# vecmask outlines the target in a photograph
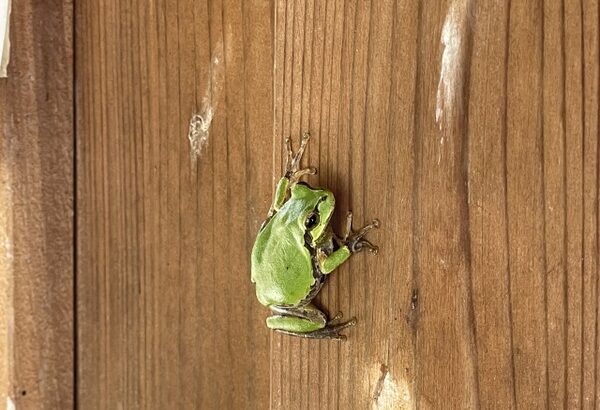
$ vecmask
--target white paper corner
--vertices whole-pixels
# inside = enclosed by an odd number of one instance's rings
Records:
[[[10,52],[9,23],[11,8],[11,0],[0,0],[0,77],[3,78],[7,77],[7,67],[9,62]]]

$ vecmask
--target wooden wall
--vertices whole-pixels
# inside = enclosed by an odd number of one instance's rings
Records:
[[[319,137],[310,152],[310,162],[320,167],[319,183],[334,188],[342,212],[351,207],[360,221],[378,217],[384,227],[372,239],[382,247],[378,256],[359,255],[333,276],[320,301],[333,312],[340,310],[360,320],[346,344],[317,343],[272,336],[271,404],[275,408],[597,408],[599,396],[598,371],[598,97],[598,2],[472,1],[339,1],[328,2],[292,1],[275,4],[275,175],[281,167],[281,136],[309,130]]]
[[[265,1],[106,1],[79,2],[77,6],[78,206],[78,401],[83,408],[191,408],[267,408],[269,403],[269,335],[264,326],[264,311],[256,301],[249,277],[249,251],[257,229],[267,211],[272,188],[272,10]],[[192,159],[187,127],[193,113],[211,107],[215,110],[207,144],[198,157]],[[209,105],[203,103],[208,87]]]
[[[9,80],[0,80],[0,160],[2,244],[0,259],[0,335],[7,341],[12,310],[15,322],[12,347],[0,346],[1,362],[0,389],[25,408],[135,408],[399,408],[575,408],[593,409],[600,406],[598,314],[599,199],[599,1],[351,0],[232,1],[107,0],[76,2],[74,78],[70,2],[18,2],[12,23],[13,49]],[[268,311],[257,303],[249,276],[249,253],[283,165],[285,136],[297,139],[304,130],[313,135],[305,160],[320,170],[309,182],[333,189],[339,210],[332,224],[340,231],[345,210],[353,209],[357,225],[377,217],[383,225],[369,237],[380,246],[379,255],[359,254],[334,273],[317,300],[328,311],[359,319],[345,342],[308,341],[270,333],[263,324]],[[206,122],[191,148],[188,125],[195,112]]]

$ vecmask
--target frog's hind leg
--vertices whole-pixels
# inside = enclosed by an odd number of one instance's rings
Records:
[[[278,307],[276,306],[270,307],[274,314],[267,319],[267,326],[272,329],[278,332],[299,337],[321,339],[331,339],[344,340],[346,337],[340,333],[340,331],[357,323],[355,318],[343,323],[338,322],[341,317],[339,312],[331,321],[327,321],[326,315],[311,304],[299,307]]]

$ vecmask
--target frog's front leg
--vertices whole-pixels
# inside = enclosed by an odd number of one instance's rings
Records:
[[[337,239],[341,246],[336,250],[328,255],[318,249],[317,259],[321,272],[325,274],[330,273],[343,263],[353,254],[361,251],[366,248],[371,252],[376,254],[379,248],[367,240],[363,238],[371,229],[379,227],[379,221],[375,219],[357,232],[354,232],[352,228],[352,213],[348,211],[346,222],[346,229],[343,237]]]
[[[289,190],[305,175],[312,175],[316,174],[317,170],[315,167],[300,168],[300,163],[310,137],[310,133],[304,133],[302,138],[300,147],[297,153],[294,154],[290,137],[286,137],[287,161],[284,175],[279,181],[276,188],[274,198],[268,215],[271,216],[274,212],[278,211],[286,200]]]
[[[354,318],[346,322],[338,322],[341,317],[341,313],[339,313],[332,319],[328,321],[325,314],[311,304],[303,306],[293,307],[270,306],[274,314],[267,318],[267,326],[272,329],[278,332],[299,337],[319,339],[331,339],[344,340],[345,336],[339,333],[342,330],[356,324],[356,319]]]

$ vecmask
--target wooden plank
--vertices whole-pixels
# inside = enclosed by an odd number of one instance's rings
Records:
[[[469,158],[468,163],[470,208],[469,206],[472,278],[474,311],[480,404],[484,408],[516,408],[516,402],[514,376],[512,334],[512,318],[508,268],[509,256],[507,247],[508,239],[506,201],[505,146],[507,101],[505,96],[507,75],[504,65],[497,62],[507,60],[509,9],[507,3],[498,2],[494,4],[476,4],[474,15],[478,22],[473,28],[473,48],[471,62],[468,121]]]
[[[333,224],[340,229],[340,215],[352,207],[359,222],[380,217],[383,227],[371,237],[382,247],[379,256],[359,255],[333,274],[317,299],[326,310],[359,317],[357,327],[349,330],[347,343],[316,342],[272,335],[271,407],[276,408],[580,408],[598,407],[598,227],[598,1],[575,2],[487,2],[331,1],[292,0],[275,2],[274,178],[281,176],[284,137],[310,131],[313,135],[306,162],[319,167],[320,174],[309,182],[332,188],[340,211]]]
[[[267,2],[169,0],[121,2],[115,0],[77,3],[78,157],[78,401],[87,408],[266,408],[269,398],[269,334],[264,325],[264,313],[257,302],[249,278],[249,254],[255,234],[269,206],[272,164],[265,153],[272,153],[272,10]],[[192,160],[187,126],[194,111],[206,116],[206,96],[215,116],[199,157]]]
[[[74,277],[73,194],[73,55],[72,2],[59,0],[43,2],[25,0],[13,3],[10,25],[11,55],[7,78],[0,81],[0,248],[0,405],[7,408],[30,409],[72,408],[74,403],[74,334],[73,281]]]
[[[542,129],[542,35],[543,10],[535,3],[519,1],[512,3],[509,11],[507,72],[505,150],[507,224],[508,228],[507,242],[509,258],[509,288],[511,305],[513,358],[516,403],[527,408],[542,408],[547,406],[547,334],[545,330],[545,279],[547,269],[544,256],[544,219]]]
[[[564,22],[563,5],[559,2],[544,2],[544,9],[544,43],[543,56],[544,60],[543,83],[543,149],[545,220],[545,248],[547,315],[547,322],[548,402],[554,408],[566,401],[566,323],[567,303],[565,291],[566,281],[566,254],[565,250],[566,218],[565,208],[566,204],[565,144],[566,140],[564,117],[565,102],[564,95],[565,74],[564,69]]]
[[[599,107],[600,53],[599,26],[600,6],[597,0],[582,2],[582,50],[583,56],[581,80],[583,87],[583,150],[581,160],[583,164],[583,204],[582,263],[583,309],[582,320],[583,324],[582,341],[582,407],[586,409],[597,408],[600,403],[598,376],[598,354],[599,350],[598,329],[598,291],[600,246],[599,237],[600,224],[599,213],[600,209],[599,198],[600,171],[599,144]]]
[[[78,402],[97,408],[266,408],[346,408],[572,408],[596,408],[598,401],[598,178],[598,2],[503,2],[319,1],[236,2],[225,0],[199,4],[190,0],[122,3],[115,0],[78,4],[78,324]],[[306,158],[321,171],[311,182],[334,189],[339,210],[332,224],[340,231],[344,210],[353,209],[357,224],[378,217],[383,225],[371,238],[382,247],[379,256],[359,255],[333,275],[317,300],[326,310],[359,317],[346,343],[317,342],[269,334],[263,325],[267,312],[257,304],[248,276],[248,258],[254,235],[268,206],[273,181],[283,169],[283,138],[298,137],[304,130],[314,134]],[[192,112],[205,110],[204,97],[208,88],[216,114],[199,159],[191,161],[186,127]],[[211,60],[221,58],[222,78]]]

